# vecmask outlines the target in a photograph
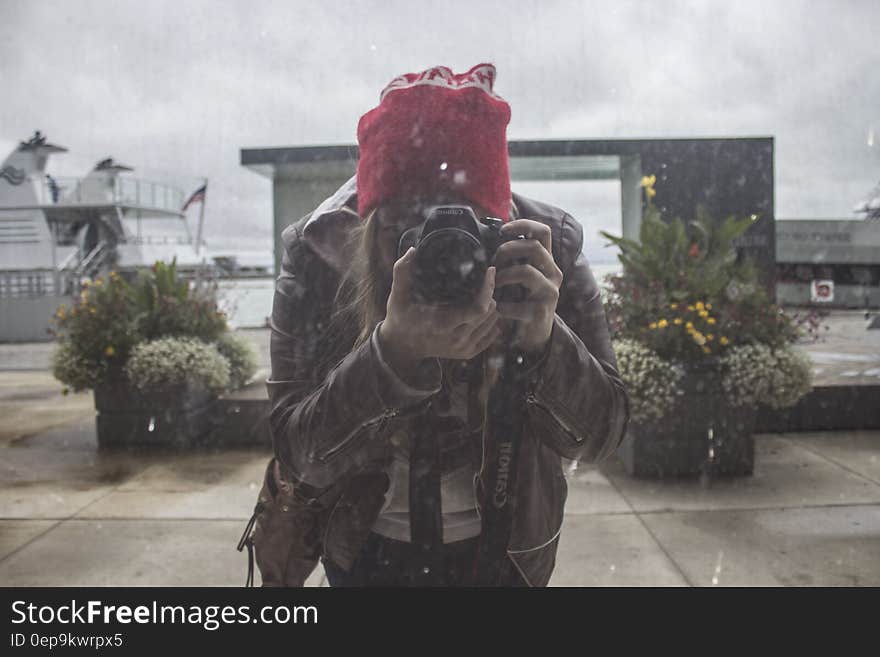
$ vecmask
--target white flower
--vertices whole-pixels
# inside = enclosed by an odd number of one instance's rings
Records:
[[[230,368],[228,360],[218,352],[216,347],[194,338],[168,337],[137,345],[133,350],[125,367],[126,375],[138,388],[145,388],[178,384],[189,382],[202,385],[216,393],[226,389],[230,381]]]
[[[642,423],[661,419],[671,410],[680,391],[678,385],[683,373],[682,369],[661,358],[653,351],[639,342],[629,339],[620,339],[612,342],[618,364],[618,368],[622,379],[627,388],[630,401],[630,416],[633,421]]]
[[[721,361],[723,372],[722,384],[733,406],[755,406],[762,404],[778,409],[792,406],[804,395],[812,389],[812,366],[808,356],[788,346],[774,350],[765,344],[750,344],[736,347],[727,352]]]

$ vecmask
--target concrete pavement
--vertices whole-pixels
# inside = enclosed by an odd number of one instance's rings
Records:
[[[880,432],[758,435],[754,477],[713,481],[707,488],[697,480],[654,481],[630,479],[616,461],[598,468],[583,466],[569,476],[570,494],[552,586],[880,585]],[[0,585],[74,586],[101,585],[241,586],[246,575],[246,558],[234,548],[254,504],[268,452],[260,449],[176,453],[97,451],[92,418],[87,418],[3,446],[0,470]],[[309,584],[325,585],[320,566]]]

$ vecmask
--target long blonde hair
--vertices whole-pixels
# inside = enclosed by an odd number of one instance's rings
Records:
[[[336,294],[334,320],[347,324],[350,332],[353,323],[357,331],[354,347],[368,340],[376,325],[385,317],[387,300],[390,292],[391,282],[390,272],[383,271],[378,248],[378,227],[377,210],[373,209],[350,235],[346,250],[350,257],[350,265],[341,278]]]

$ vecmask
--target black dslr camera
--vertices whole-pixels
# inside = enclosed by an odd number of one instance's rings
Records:
[[[469,206],[445,205],[431,208],[424,223],[404,231],[399,241],[398,256],[402,256],[411,246],[416,248],[414,267],[415,288],[420,302],[435,304],[463,304],[474,298],[481,287],[487,270],[499,246],[506,241],[525,238],[525,236],[502,236],[500,230],[504,223],[501,219],[489,217],[479,220]],[[528,291],[522,285],[510,285],[495,291],[495,299],[499,301],[524,301]]]

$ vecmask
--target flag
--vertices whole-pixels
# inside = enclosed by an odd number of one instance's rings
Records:
[[[182,208],[182,211],[185,212],[190,205],[196,202],[204,202],[206,194],[207,185],[205,184],[199,188],[191,195]]]

